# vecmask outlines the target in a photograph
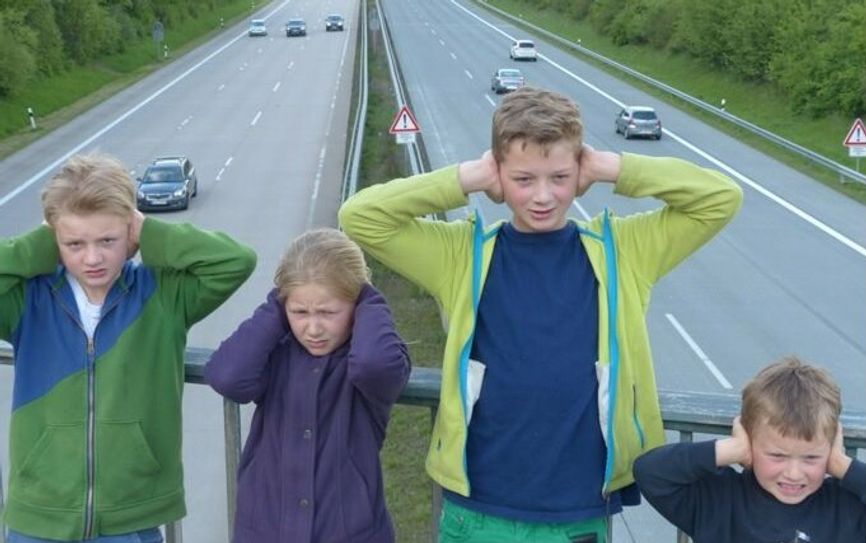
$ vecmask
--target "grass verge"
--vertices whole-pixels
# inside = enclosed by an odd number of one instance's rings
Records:
[[[539,10],[531,0],[488,0],[479,2],[480,6],[491,5],[573,42],[579,42],[585,47],[710,104],[718,104],[725,97],[728,112],[855,170],[856,160],[849,157],[842,142],[853,121],[840,115],[811,119],[792,113],[787,98],[771,86],[745,83],[718,71],[709,69],[689,57],[640,46],[616,46],[610,39],[595,32],[588,23],[574,21],[553,10]],[[573,54],[679,108],[754,148],[769,155],[861,203],[866,204],[866,185],[855,182],[841,183],[838,175],[774,144],[608,66],[572,50]]]
[[[431,421],[430,411],[426,408],[398,405],[393,410],[382,455],[387,503],[395,524],[399,543],[429,543],[432,539],[431,492],[432,484],[424,469],[424,462],[430,437]],[[380,32],[371,32],[369,67],[370,91],[360,177],[362,186],[408,175],[404,151],[386,130],[398,108],[390,86],[390,78]],[[440,365],[445,337],[435,301],[421,289],[372,259],[368,258],[373,274],[373,281],[388,299],[400,333],[408,344],[414,366]]]

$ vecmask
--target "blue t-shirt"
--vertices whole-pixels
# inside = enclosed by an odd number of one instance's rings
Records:
[[[599,424],[595,364],[598,358],[598,284],[574,223],[569,222],[563,229],[545,233],[521,233],[506,223],[500,230],[479,307],[471,358],[486,365],[482,389],[470,422],[467,449],[467,464],[471,494],[468,499],[448,491],[446,497],[465,507],[496,516],[531,522],[573,522],[621,511],[620,498],[615,492],[608,503],[602,495],[606,450]]]

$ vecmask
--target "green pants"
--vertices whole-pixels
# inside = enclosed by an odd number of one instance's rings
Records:
[[[492,516],[466,509],[447,500],[443,500],[443,507],[439,530],[439,543],[597,543],[607,543],[607,519],[603,517],[572,523],[529,523]]]

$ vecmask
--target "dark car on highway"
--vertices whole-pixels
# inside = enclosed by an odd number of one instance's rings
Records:
[[[299,36],[306,36],[306,24],[304,20],[299,18],[293,18],[288,21],[286,25],[286,37]]]
[[[325,27],[326,31],[344,31],[344,19],[342,15],[336,14],[331,14],[326,17],[325,22]]]
[[[197,176],[195,168],[189,159],[184,156],[159,157],[149,165],[142,176],[138,178],[137,201],[138,210],[187,209],[191,198],[197,196]]]

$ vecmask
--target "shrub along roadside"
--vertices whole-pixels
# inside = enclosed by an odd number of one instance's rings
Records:
[[[74,64],[68,69],[53,68],[46,74],[33,76],[24,88],[0,98],[0,160],[72,119],[119,91],[164,65],[161,52],[149,33],[143,36],[133,37],[125,43],[123,51],[104,55],[81,64]],[[222,0],[196,14],[181,18],[175,14],[172,24],[165,23],[164,36],[170,58],[179,56],[205,41],[221,30],[220,19],[227,26],[250,15],[250,0]],[[37,130],[30,130],[27,107],[32,107],[37,117]],[[0,29],[0,46],[9,37]]]

